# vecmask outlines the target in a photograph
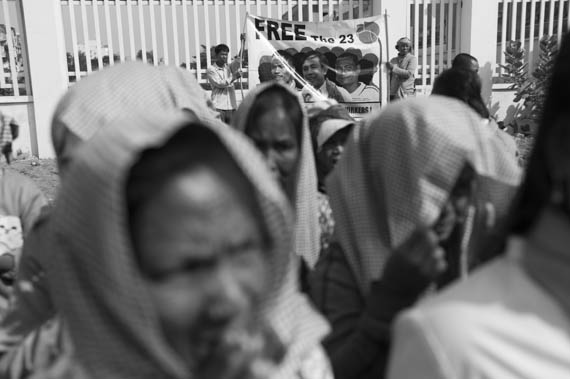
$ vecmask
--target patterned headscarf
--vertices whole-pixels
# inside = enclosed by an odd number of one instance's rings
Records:
[[[296,183],[294,196],[295,222],[295,240],[294,251],[305,260],[309,267],[314,267],[318,258],[320,235],[318,219],[317,180],[315,163],[307,116],[303,113],[303,123],[299,134],[301,137],[299,162],[296,175]],[[235,128],[243,132],[246,130],[251,108],[264,92],[277,86],[283,88],[297,99],[301,108],[304,112],[304,107],[298,94],[289,88],[275,82],[266,82],[249,91],[234,116],[232,124]]]
[[[385,109],[368,120],[349,137],[343,157],[327,181],[327,187],[337,227],[333,238],[340,243],[363,294],[367,294],[370,282],[381,275],[387,257],[394,248],[401,245],[416,228],[430,226],[437,220],[465,164],[469,163],[476,170],[478,185],[477,196],[482,196],[493,205],[498,218],[506,214],[511,199],[520,180],[520,170],[514,157],[504,151],[504,146],[490,129],[482,125],[480,117],[466,105],[454,99],[434,96],[427,98],[412,99],[388,105]]]
[[[146,113],[114,120],[79,151],[62,186],[52,217],[51,235],[58,247],[48,258],[48,275],[57,306],[66,321],[75,347],[77,358],[91,377],[115,379],[175,378],[186,379],[192,377],[178,357],[167,344],[161,332],[155,309],[150,301],[135,260],[126,220],[125,189],[126,176],[141,152],[149,148],[161,146],[187,122],[185,115],[173,111],[171,115]],[[268,254],[270,262],[272,283],[267,289],[260,317],[267,318],[288,350],[284,363],[280,366],[277,378],[292,377],[303,354],[317,346],[321,337],[326,333],[326,327],[297,291],[294,280],[294,260],[289,252],[291,247],[291,217],[286,200],[272,178],[259,154],[246,139],[214,118],[204,114],[205,103],[197,100],[195,106],[187,108],[197,115],[201,124],[215,134],[234,159],[254,188],[271,244]]]
[[[171,66],[153,66],[140,62],[130,62],[112,66],[93,74],[71,87],[60,101],[54,115],[52,128],[66,128],[82,140],[88,140],[104,125],[117,118],[139,110],[147,112],[163,112],[168,109],[196,108],[201,115],[210,113],[213,118],[216,114],[213,109],[204,106],[196,107],[206,103],[211,107],[211,102],[192,74],[185,70]],[[61,141],[54,141],[55,145]]]

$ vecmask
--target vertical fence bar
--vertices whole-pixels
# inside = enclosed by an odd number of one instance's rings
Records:
[[[354,18],[353,11],[353,0],[349,0],[349,11],[348,13],[349,19],[353,19]]]
[[[270,0],[266,0],[267,16],[268,18],[272,18],[272,11],[271,2]]]
[[[533,67],[534,44],[535,36],[535,29],[536,7],[536,0],[530,0],[530,28],[529,35],[530,33],[529,43],[528,66],[528,71],[529,75],[532,75]]]
[[[233,48],[235,40],[236,39],[232,40],[231,37],[231,23],[229,15],[229,0],[225,0],[224,3],[225,23],[226,39],[230,44],[231,51],[234,53],[238,50]],[[239,13],[238,13],[235,21],[237,25],[238,24],[240,23],[239,17]],[[238,35],[239,37],[239,33],[238,31]],[[239,46],[239,42],[238,45],[236,46]],[[236,8],[237,10],[237,5]]]
[[[307,11],[308,9],[308,21],[311,22],[313,21],[313,0],[308,0]],[[351,0],[350,0],[351,2],[353,1]]]
[[[80,0],[80,7],[82,19],[82,29],[84,45],[87,72],[88,74],[92,72],[91,59],[91,48],[89,44],[88,22],[86,9],[85,0]]]
[[[541,0],[540,9],[539,25],[539,29],[538,38],[540,39],[544,35],[545,21],[546,16],[545,13],[545,4],[546,0]]]
[[[423,87],[422,91],[424,91],[427,84],[427,52],[427,35],[428,15],[427,8],[426,4],[427,0],[423,0],[422,3],[422,87]]]
[[[516,40],[517,38],[516,34],[517,20],[517,4],[516,0],[511,0],[512,7],[511,28],[510,36],[510,40]]]
[[[302,0],[298,0],[297,2],[298,12],[298,21],[302,21],[303,19],[303,7]],[[261,0],[257,0],[258,2]]]
[[[414,15],[414,19],[413,42],[413,48],[419,51],[419,1],[421,0],[414,0],[414,9],[413,13]],[[394,47],[390,46],[389,48],[391,49]]]
[[[447,1],[448,13],[447,22],[448,26],[447,31],[447,67],[451,67],[452,57],[453,35],[453,0],[445,0]]]
[[[97,55],[98,69],[102,69],[103,66],[102,61],[102,54],[101,47],[102,45],[99,18],[98,4],[97,0],[92,0],[93,13],[93,17],[95,29],[96,47]]]
[[[508,7],[507,0],[503,0],[502,13],[502,35],[501,40],[500,59],[501,65],[505,65],[506,62],[504,53],[503,53],[506,49],[506,40],[508,15]],[[501,66],[499,74],[501,77],[503,74],[503,70],[502,66]]]
[[[151,39],[153,58],[153,65],[157,67],[159,61],[158,56],[158,51],[157,32],[156,23],[155,8],[155,4],[154,4],[156,0],[149,0],[149,12],[151,32]]]
[[[254,0],[256,5],[256,15],[260,16],[261,14],[261,0]]]
[[[207,69],[207,66],[211,64],[211,49],[210,34],[209,13],[209,5],[206,0],[203,1],[204,7],[204,13],[205,29],[206,51],[206,66],[203,70]]]
[[[277,14],[277,18],[282,19],[283,13],[283,7],[282,0],[277,0],[277,9],[278,7]],[[320,1],[319,2],[320,4]]]
[[[214,26],[215,32],[214,36],[216,44],[221,43],[220,36],[220,20],[219,13],[218,0],[213,0],[214,16],[215,23]],[[228,44],[228,41],[224,41],[225,44]],[[203,2],[206,3],[206,1]]]
[[[168,40],[166,24],[165,3],[166,0],[160,0],[160,11],[161,27],[163,50],[163,55],[162,59],[166,65],[169,63],[168,54]]]
[[[461,51],[461,14],[462,0],[453,0],[456,4],[456,14],[455,29],[456,39],[455,52],[456,54]]]
[[[14,47],[13,43],[12,32],[12,24],[8,6],[7,0],[2,0],[2,7],[5,17],[5,23],[7,43],[9,56],[8,65],[9,63],[10,74],[12,82],[13,94],[15,96],[20,96],[18,79],[16,61],[16,56]],[[0,74],[4,75],[3,70]]]
[[[125,61],[125,52],[123,34],[123,29],[121,12],[120,7],[120,1],[118,0],[114,0],[115,6],[115,13],[117,25],[118,35],[119,47],[120,61],[123,62]]]
[[[192,0],[193,13],[194,35],[195,42],[196,60],[196,77],[199,82],[201,78],[201,48],[199,36],[199,22],[197,0]]]
[[[358,8],[359,10],[358,14],[358,18],[363,18],[364,16],[364,2],[363,0],[359,0]]]
[[[559,0],[558,4],[559,4],[558,12],[557,39],[559,44],[560,44],[562,39],[563,23],[564,0]]]
[[[551,36],[553,35],[554,25],[554,13],[555,7],[554,0],[550,0],[549,3],[549,14],[548,31],[548,35]]]
[[[146,55],[147,57],[146,35],[146,31],[144,17],[144,5],[142,0],[138,0],[137,3],[139,22],[139,30],[141,46],[141,54],[143,61],[147,61]],[[149,0],[149,6],[153,6],[152,5]]]
[[[190,71],[190,49],[189,32],[188,15],[188,11],[187,6],[188,8],[187,0],[181,0],[183,20],[184,45],[184,49],[186,69]]]
[[[525,44],[526,24],[526,0],[521,0],[521,7],[522,7],[521,11],[520,36],[520,40],[522,44],[522,45],[524,49]]]
[[[174,56],[174,60],[173,65],[180,65],[180,58],[179,39],[178,22],[178,18],[176,10],[176,2],[173,0],[171,0],[171,10],[172,24],[173,38]]]
[[[113,40],[113,36],[112,32],[109,5],[109,0],[104,0],[104,5],[103,3],[105,20],[107,47],[108,45],[109,63],[110,65],[114,65],[114,59]]]
[[[445,13],[445,0],[439,0],[439,42],[438,40],[439,46],[438,69],[438,74],[440,74],[444,67],[444,38],[445,25],[444,21]]]
[[[329,21],[333,21],[334,19],[334,11],[333,0],[328,0],[328,11]]]
[[[431,43],[430,50],[430,85],[433,86],[433,81],[435,77],[435,69],[436,47],[435,39],[437,27],[436,20],[437,13],[436,12],[436,0],[431,0],[431,4],[428,5],[431,9],[430,35],[430,45]]]
[[[136,50],[134,32],[134,26],[132,10],[132,0],[126,0],[127,21],[128,25],[129,47],[131,59],[132,61],[136,60]],[[145,57],[142,58],[145,59]]]
[[[68,8],[70,20],[72,47],[73,56],[75,69],[75,82],[79,81],[81,76],[80,73],[80,65],[78,49],[77,33],[74,8],[73,4],[69,0],[68,4]]]
[[[238,38],[237,42],[241,50],[241,34],[246,32],[244,31],[246,30],[242,30],[242,24],[243,26],[240,9],[239,2],[238,0],[234,0],[235,2],[235,6],[236,12],[235,10],[236,17],[236,21],[235,19],[236,25],[236,37]]]

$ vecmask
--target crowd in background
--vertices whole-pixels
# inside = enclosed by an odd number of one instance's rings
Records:
[[[188,70],[129,62],[104,69],[73,85],[60,100],[51,125],[61,184],[54,206],[49,206],[34,184],[5,168],[0,174],[0,377],[39,379],[271,378],[326,379],[383,378],[567,378],[570,374],[570,258],[568,254],[570,223],[570,112],[564,92],[570,84],[570,35],[565,35],[555,64],[536,143],[525,173],[520,169],[515,141],[498,127],[482,99],[477,59],[467,54],[456,55],[451,68],[437,76],[431,97],[415,98],[413,82],[417,63],[407,37],[397,41],[398,56],[385,64],[390,73],[390,103],[362,120],[355,120],[340,103],[344,95],[372,89],[342,77],[359,66],[347,55],[336,61],[343,87],[326,81],[319,53],[306,56],[306,84],[300,92],[293,81],[287,57],[277,53],[272,62],[272,79],[252,89],[237,107],[233,85],[242,73],[227,64],[229,49],[224,44],[216,47],[216,61],[207,71],[213,94],[208,97]],[[17,137],[15,123],[2,116],[0,139],[3,147]]]

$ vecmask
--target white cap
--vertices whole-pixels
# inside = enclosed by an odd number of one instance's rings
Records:
[[[347,127],[355,124],[355,121],[351,120],[341,119],[328,119],[321,124],[317,137],[317,152],[319,152],[326,141],[330,138],[337,132]]]

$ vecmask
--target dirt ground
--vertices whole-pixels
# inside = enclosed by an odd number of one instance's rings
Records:
[[[50,202],[54,201],[59,180],[56,162],[54,159],[40,159],[27,157],[16,157],[12,162],[10,166],[8,166],[3,158],[1,159],[0,167],[7,167],[23,174],[32,179],[40,188],[44,193]]]

